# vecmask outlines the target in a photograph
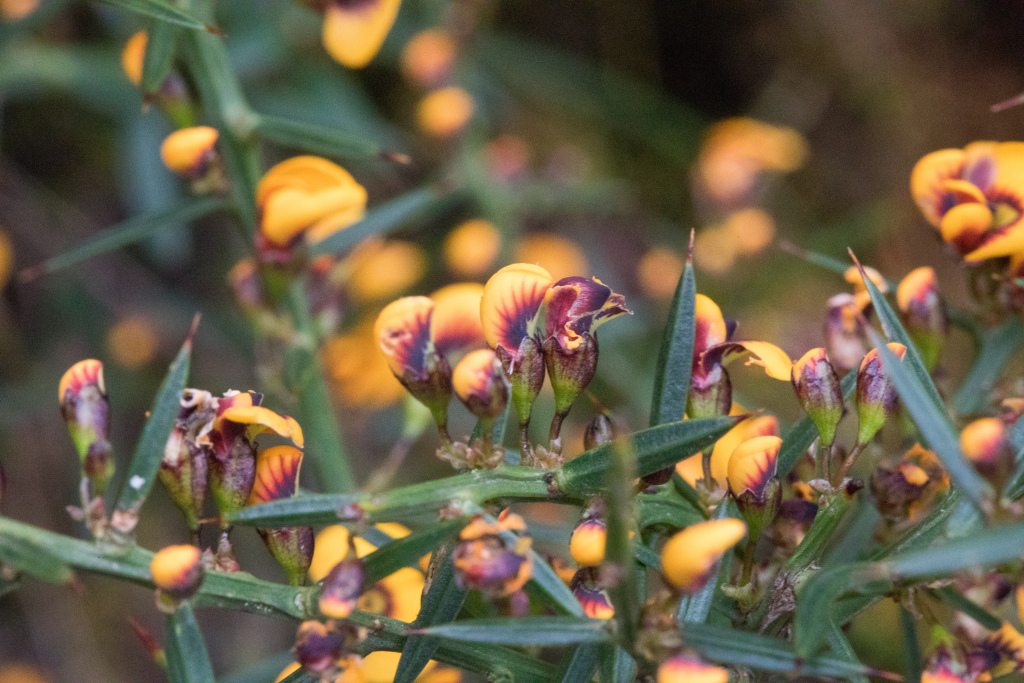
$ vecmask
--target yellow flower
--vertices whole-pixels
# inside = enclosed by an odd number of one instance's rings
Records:
[[[599,566],[603,561],[605,553],[607,532],[605,523],[598,519],[587,519],[580,523],[573,532],[570,541],[570,552],[574,560],[582,567]]]
[[[935,271],[930,267],[920,267],[907,274],[899,284],[896,295],[897,305],[902,314],[906,328],[919,350],[926,367],[930,370],[935,367],[948,331],[948,316],[945,304],[939,292]],[[1011,260],[1011,272],[1015,272],[1019,264],[1020,255],[1015,255]]]
[[[260,216],[260,236],[269,249],[286,249],[302,235],[309,242],[318,242],[360,220],[364,215],[367,198],[366,190],[343,168],[323,158],[312,156],[299,156],[283,161],[267,171],[257,186],[256,201]]]
[[[422,99],[417,106],[416,113],[417,124],[422,131],[434,137],[445,138],[453,136],[464,128],[474,114],[475,104],[471,95],[462,88],[452,86],[433,91]]]
[[[467,354],[453,369],[452,382],[455,393],[473,415],[481,419],[492,419],[501,415],[507,404],[507,393],[500,363],[497,359],[494,351],[490,349],[480,349]]]
[[[118,364],[130,369],[138,369],[146,365],[153,360],[160,346],[160,340],[151,320],[141,315],[134,315],[125,318],[116,323],[108,332],[106,336],[106,344],[111,355]]]
[[[492,348],[503,349],[513,355],[517,354],[521,343],[535,332],[536,317],[548,289],[553,282],[551,275],[543,267],[522,263],[503,267],[488,280],[482,297],[480,313],[485,339]]]
[[[915,165],[910,178],[911,193],[926,219],[941,232],[943,239],[954,247],[968,261],[978,261],[1015,254],[1024,250],[1024,217],[1022,213],[1022,195],[1024,191],[1024,142],[974,142],[962,149],[946,149],[928,154]]]
[[[327,4],[322,32],[322,42],[329,55],[336,61],[349,68],[363,68],[376,56],[396,19],[400,6],[400,0],[327,0]]]
[[[150,571],[155,585],[168,596],[178,600],[187,599],[197,592],[204,578],[204,571],[199,549],[191,545],[175,545],[163,548],[154,555],[150,565]]]
[[[614,607],[611,603],[608,594],[601,584],[599,571],[592,567],[583,567],[575,573],[571,581],[570,588],[581,605],[587,617],[601,619],[611,619],[614,615]]]
[[[541,233],[535,233],[524,236],[515,247],[515,260],[528,264],[537,264],[551,275],[554,280],[589,272],[589,267],[586,257],[578,245],[570,240],[555,234]]]
[[[177,130],[169,135],[161,145],[161,157],[165,165],[172,171],[191,178],[198,178],[204,175],[216,153],[214,147],[219,136],[219,130],[208,126],[197,126]]]
[[[145,31],[141,31],[134,34],[127,42],[122,52],[121,59],[122,68],[131,83],[136,86],[140,85],[142,78],[143,65],[148,36]]]
[[[774,219],[763,210],[754,208],[746,208],[730,214],[723,225],[724,231],[734,240],[738,254],[757,254],[770,244],[776,232]]]
[[[530,552],[532,541],[524,520],[506,509],[499,516],[497,522],[491,523],[479,515],[460,532],[460,539],[453,554],[457,580],[460,585],[494,595],[507,596],[521,589],[531,576],[533,560]],[[503,532],[511,532],[517,540],[511,541],[506,539]]]
[[[446,265],[458,277],[476,277],[487,271],[497,258],[501,245],[501,235],[497,228],[490,222],[480,219],[471,219],[455,227],[447,236],[443,245],[443,254]]]
[[[782,441],[780,437],[772,435],[754,437],[742,443],[733,452],[728,463],[728,482],[733,495],[738,497],[749,490],[754,496],[760,498],[768,484],[775,477],[777,460]]]
[[[714,567],[723,555],[746,535],[747,527],[745,523],[736,519],[728,518],[702,522],[683,529],[668,540],[662,550],[662,564],[663,572],[668,582],[684,593],[692,593],[700,589],[709,579]]]
[[[409,40],[403,48],[400,58],[400,63],[403,75],[410,81],[423,86],[436,86],[448,77],[456,55],[457,46],[453,38],[448,32],[441,29],[428,29],[418,33]]]
[[[644,293],[651,298],[661,300],[671,299],[674,294],[677,284],[685,266],[685,259],[678,253],[670,249],[662,247],[655,247],[646,252],[641,259],[637,268],[637,278]]]
[[[373,335],[373,320],[366,320],[359,323],[347,334],[336,337],[326,342],[322,351],[325,365],[344,404],[372,410],[383,408],[401,400],[406,391],[392,373],[385,356],[380,353]]]
[[[780,436],[778,421],[774,416],[759,416],[745,419],[732,428],[715,443],[711,458],[711,473],[717,484],[717,488],[725,488],[729,462],[734,449],[742,443],[759,436]],[[702,463],[702,456],[698,453],[678,463],[676,469],[680,476],[692,486],[696,486],[697,480],[703,478]],[[730,414],[740,415],[747,411],[741,406],[734,403]]]
[[[679,654],[668,659],[659,666],[656,679],[657,683],[727,683],[729,676],[728,670],[720,667],[709,665],[694,657]]]
[[[480,314],[481,304],[484,292],[484,286],[477,283],[458,283],[440,288],[431,294],[430,298],[435,303],[431,319],[431,336],[438,351],[443,354],[451,351],[482,346],[486,343],[483,331]]]
[[[399,299],[386,306],[380,313],[374,326],[374,337],[393,374],[401,380],[407,376],[418,380],[427,374],[426,356],[432,349],[430,334],[431,319],[435,303],[427,297],[414,296]]]
[[[359,246],[348,260],[349,275],[346,282],[346,290],[354,301],[360,303],[383,300],[393,297],[406,290],[421,279],[427,269],[427,259],[423,249],[416,244],[408,241],[392,240],[382,242],[374,240],[365,242]]]

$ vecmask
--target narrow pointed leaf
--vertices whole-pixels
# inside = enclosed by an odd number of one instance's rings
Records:
[[[536,617],[513,618],[478,619],[431,627],[420,632],[453,640],[516,646],[554,646],[571,644],[608,642],[611,637],[606,620],[575,617],[557,617],[535,616]]]
[[[781,446],[777,462],[777,475],[781,481],[788,475],[818,437],[819,433],[813,421],[809,416],[805,416],[786,433]],[[856,389],[856,372],[850,372],[841,381],[841,387],[844,401],[849,401]]]
[[[301,148],[316,154],[352,159],[360,159],[378,156],[383,152],[378,144],[357,135],[313,124],[267,115],[260,115],[256,127],[257,132],[266,139],[282,145]]]
[[[145,93],[157,93],[173,68],[178,34],[181,29],[177,25],[166,22],[155,22],[148,34],[143,64],[142,77],[140,86]]]
[[[760,671],[783,672],[807,676],[828,676],[842,678],[867,675],[879,676],[891,680],[900,680],[893,674],[875,670],[858,663],[853,663],[832,655],[822,655],[804,658],[797,657],[788,642],[756,634],[708,624],[683,624],[682,629],[685,642],[699,652],[704,658],[725,664],[746,666]]]
[[[980,352],[975,359],[972,367],[953,399],[953,408],[957,415],[971,415],[984,411],[988,404],[992,389],[999,378],[1005,366],[1020,350],[1024,343],[1024,324],[1019,317],[1013,316],[997,327],[986,333]]]
[[[650,425],[652,426],[681,420],[684,416],[691,377],[695,339],[695,305],[696,287],[692,260],[688,259],[676,289],[664,331],[654,376],[655,381],[651,408]]]
[[[116,502],[114,515],[122,514],[136,517],[150,491],[158,472],[168,438],[174,426],[180,410],[180,400],[189,375],[193,337],[198,317],[189,335],[170,367],[160,387],[137,445]]]
[[[1002,621],[979,605],[962,594],[952,584],[937,589],[933,589],[929,591],[935,598],[971,618],[990,631],[995,631],[1001,629]]]
[[[591,680],[598,666],[598,650],[594,644],[585,643],[579,645],[574,651],[571,659],[561,679],[562,683],[579,683]]]
[[[144,240],[164,230],[197,220],[226,208],[228,204],[221,198],[205,198],[186,203],[155,215],[132,218],[102,231],[80,245],[23,271],[19,277],[23,282],[70,267],[91,258]]]
[[[608,644],[599,645],[599,674],[601,683],[631,683],[635,680],[636,664],[632,657],[620,646]]]
[[[165,622],[166,653],[170,683],[215,683],[216,681],[205,643],[191,607],[184,602],[174,613],[167,616]]]
[[[869,329],[869,336],[878,349],[885,373],[895,387],[903,403],[931,449],[939,456],[956,486],[978,510],[984,514],[991,504],[992,496],[991,486],[979,475],[961,454],[958,439],[944,407],[933,404],[928,387],[922,385],[922,376],[913,372],[913,366],[907,362],[911,355],[909,349],[902,362],[896,356],[882,341],[874,331]],[[934,392],[934,385],[926,373],[923,378]]]
[[[375,235],[381,235],[407,227],[412,223],[432,217],[447,208],[454,197],[439,187],[428,186],[407,193],[370,210],[361,221],[333,234],[310,247],[311,257],[326,254],[338,254]]]
[[[921,679],[921,669],[922,659],[914,617],[906,607],[901,604],[899,608],[900,620],[904,650],[904,680],[908,683],[919,683]]]
[[[713,444],[717,439],[746,416],[735,416],[696,420],[685,420],[649,428],[635,433],[630,437],[636,457],[638,476],[643,476],[665,469]],[[561,489],[572,494],[591,494],[601,491],[604,486],[604,478],[614,453],[615,444],[611,443],[596,447],[571,460],[556,471],[556,479]]]
[[[65,584],[71,581],[75,577],[71,567],[49,548],[41,543],[26,539],[0,535],[0,561],[6,568],[21,572],[50,583]]]
[[[101,2],[118,7],[133,13],[193,29],[216,32],[216,30],[179,7],[166,0],[100,0]]]
[[[826,636],[830,647],[833,653],[836,657],[852,664],[859,664],[859,660],[844,632],[834,621],[829,626],[828,632]],[[870,683],[870,679],[864,675],[853,675],[848,679],[854,683]]]
[[[469,516],[434,524],[403,538],[392,541],[363,557],[364,585],[371,585],[404,567],[415,566],[421,557],[435,550],[448,540],[455,536],[470,520]]]
[[[633,497],[633,483],[636,479],[635,466],[635,454],[626,439],[617,439],[611,445],[615,446],[606,476],[604,497],[606,530],[605,559],[602,564],[616,579],[608,588],[608,594],[614,609],[614,618],[620,643],[630,648],[637,639],[637,623],[640,611],[639,578],[631,534],[635,529]]]
[[[578,600],[573,593],[545,559],[537,551],[531,550],[533,565],[531,577],[524,588],[527,593],[544,601],[563,614],[582,618],[584,611]]]

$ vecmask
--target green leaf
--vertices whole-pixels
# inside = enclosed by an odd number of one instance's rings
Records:
[[[606,644],[598,646],[599,666],[599,674],[601,683],[631,683],[635,680],[636,664],[633,658],[622,647]]]
[[[676,288],[668,319],[663,334],[654,377],[655,381],[651,407],[650,426],[682,420],[685,412],[691,377],[695,342],[695,304],[696,288],[692,257],[692,238],[691,234],[691,253]]]
[[[579,683],[591,680],[598,666],[598,648],[592,644],[584,643],[575,648],[572,657],[561,678],[562,683]]]
[[[583,617],[583,608],[573,593],[545,559],[534,550],[530,550],[533,562],[531,577],[524,589],[529,595],[543,599],[564,614],[577,617]]]
[[[792,673],[799,676],[825,676],[842,678],[868,675],[877,676],[891,680],[899,680],[898,676],[887,672],[883,672],[831,655],[820,655],[812,657],[798,657],[787,642],[756,634],[707,624],[687,624],[681,625],[685,642],[697,650],[702,657],[725,664],[746,666],[756,670]]]
[[[95,256],[109,252],[146,239],[163,230],[196,220],[227,208],[227,202],[219,198],[205,198],[186,203],[155,215],[132,218],[100,232],[82,244],[66,252],[50,258],[39,264],[22,271],[19,276],[22,281],[28,281],[63,269],[75,265]]]
[[[467,593],[457,582],[451,555],[454,545],[450,544],[441,547],[432,557],[427,576],[420,612],[413,624],[414,628],[428,627],[449,622],[455,619],[464,604]],[[410,635],[401,651],[401,656],[393,683],[413,683],[426,666],[440,645],[440,638],[422,635]]]
[[[379,145],[360,136],[313,124],[260,114],[256,126],[256,131],[266,139],[285,146],[297,147],[317,154],[352,159],[360,159],[379,156],[382,152]]]
[[[611,638],[608,620],[563,616],[530,616],[471,620],[421,629],[414,632],[467,642],[490,643],[514,646],[555,646],[582,643],[595,643],[608,642]]]
[[[635,433],[630,437],[637,461],[637,476],[643,476],[665,469],[713,444],[717,439],[746,416],[733,416],[698,420],[684,420],[649,428]],[[616,446],[613,442],[593,448],[561,466],[556,472],[556,480],[562,490],[574,495],[589,495],[603,490],[605,473],[609,468]]]
[[[192,341],[198,322],[197,316],[187,338],[171,365],[160,387],[137,445],[116,502],[114,515],[127,515],[130,521],[129,530],[134,528],[140,510],[149,493],[158,473],[168,438],[174,427],[181,408],[180,400],[188,379],[192,348]]]
[[[427,186],[407,193],[370,210],[362,220],[310,246],[310,257],[326,254],[338,254],[373,236],[386,234],[398,229],[408,227],[411,223],[424,220],[436,215],[448,207],[455,195],[437,186]]]
[[[145,93],[154,93],[158,92],[172,69],[174,61],[177,39],[180,29],[174,24],[166,22],[155,22],[149,31],[145,49],[141,81],[140,86]]]
[[[841,627],[834,622],[830,623],[828,632],[826,636],[830,647],[833,653],[836,657],[852,664],[859,664],[859,660]],[[853,683],[870,683],[870,679],[864,675],[854,675],[849,678]]]
[[[930,545],[944,533],[947,523],[963,502],[961,494],[955,490],[951,490],[929,512],[926,517],[907,529],[888,546],[878,551],[871,556],[871,560],[878,560],[897,554],[907,553],[916,550],[922,549]]]
[[[266,657],[220,678],[218,683],[266,683],[275,679],[281,671],[295,661],[294,657],[291,652],[282,652]],[[315,679],[309,679],[308,683],[316,683]]]
[[[606,533],[605,556],[603,565],[616,580],[609,582],[608,594],[614,609],[614,617],[619,642],[628,649],[632,648],[637,639],[637,627],[641,606],[638,570],[635,558],[634,544],[630,536],[636,526],[633,517],[633,502],[635,473],[635,454],[626,439],[617,439],[610,444],[615,448],[605,476],[605,511]]]
[[[203,638],[191,607],[187,602],[180,605],[174,613],[167,615],[165,623],[166,653],[170,683],[215,683],[215,676]]]
[[[635,552],[636,560],[646,567],[660,572],[662,564],[660,554],[650,547],[640,544],[635,544]]]
[[[962,594],[954,586],[948,585],[935,589],[930,589],[929,592],[938,600],[961,612],[974,620],[990,631],[1000,630],[1002,624],[1001,620]]]
[[[948,424],[952,425],[943,400],[933,382],[916,346],[902,324],[898,316],[874,283],[869,277],[862,277],[863,281],[871,298],[872,303],[887,338],[891,341],[903,344],[907,349],[903,361],[925,396],[932,404],[936,412],[940,414]],[[850,255],[858,266],[859,265],[851,250]]]
[[[680,529],[705,520],[705,516],[688,501],[678,494],[672,486],[664,486],[652,494],[640,494],[635,497],[638,523],[642,529],[657,525],[665,525],[675,528]]]
[[[782,481],[788,475],[818,437],[819,433],[813,421],[809,416],[805,416],[786,433],[782,443],[777,461],[777,475]],[[844,401],[848,401],[856,389],[856,372],[850,372],[841,380],[841,387]]]
[[[0,534],[0,563],[6,568],[25,573],[43,581],[60,584],[66,584],[73,580],[74,574],[71,568],[59,555],[54,553],[47,545],[31,539],[17,538]]]
[[[184,10],[165,0],[99,0],[102,2],[115,6],[133,13],[193,29],[197,29],[217,33],[218,31]]]
[[[953,399],[953,408],[957,415],[970,415],[986,411],[991,392],[1003,369],[1012,357],[1017,354],[1024,344],[1024,324],[1018,316],[1012,316],[1003,323],[985,334],[981,350],[975,359],[972,367]]]
[[[908,683],[919,683],[921,679],[921,670],[922,660],[915,622],[915,618],[905,606],[901,604],[899,608],[900,621],[904,648],[904,680]]]
[[[448,520],[434,524],[400,539],[388,543],[363,558],[364,578],[365,585],[371,585],[404,567],[417,565],[418,560],[424,555],[433,551],[459,532],[470,521],[470,517],[462,517],[454,520]]]
[[[909,348],[902,362],[897,357],[882,341],[874,330],[868,329],[871,340],[877,347],[884,371],[896,389],[903,403],[931,449],[939,456],[956,486],[975,506],[983,514],[991,507],[992,493],[991,486],[973,469],[960,452],[959,441],[943,405],[937,405],[931,400],[929,388],[921,385],[922,376],[914,373]],[[923,377],[934,392],[934,385],[926,372]]]
[[[703,623],[707,621],[716,592],[723,581],[727,581],[731,573],[732,553],[726,553],[715,570],[713,578],[708,580],[702,588],[694,594],[681,599],[677,611],[677,620],[678,624],[689,623]],[[730,516],[729,511],[730,503],[725,499],[716,509],[711,519],[716,520],[724,519]]]
[[[245,508],[227,517],[234,524],[272,528],[366,520],[372,522],[413,520],[431,514],[455,501],[482,504],[495,500],[546,500],[554,502],[576,502],[580,500],[550,490],[547,480],[550,473],[534,468],[503,465],[491,470],[475,470],[439,480],[423,482],[378,494],[314,494],[276,501]]]

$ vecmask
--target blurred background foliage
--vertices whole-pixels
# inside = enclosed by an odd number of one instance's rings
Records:
[[[909,198],[907,175],[924,153],[978,139],[1018,140],[1021,110],[990,113],[989,107],[1024,89],[1024,8],[1019,3],[685,2],[666,0],[406,0],[383,49],[370,66],[354,72],[331,61],[320,44],[320,18],[291,0],[221,0],[217,19],[244,90],[256,111],[353,133],[412,160],[407,165],[383,158],[343,163],[369,191],[370,208],[442,177],[464,188],[456,202],[353,254],[340,335],[325,346],[323,360],[335,383],[337,411],[360,482],[369,479],[399,439],[403,418],[401,396],[366,337],[366,321],[399,293],[425,294],[462,278],[479,281],[512,260],[538,261],[556,275],[595,275],[624,295],[636,315],[601,332],[602,360],[591,394],[632,429],[646,425],[656,345],[689,237],[695,227],[698,286],[741,324],[739,338],[771,340],[793,354],[821,343],[826,299],[848,287],[840,277],[781,250],[784,241],[844,260],[847,245],[894,281],[918,265],[935,265],[950,303],[969,307],[958,268]],[[270,380],[276,360],[262,353],[225,280],[230,269],[252,250],[230,217],[219,215],[162,230],[141,243],[26,282],[17,274],[128,218],[151,215],[178,204],[190,190],[160,163],[159,144],[172,129],[121,70],[121,48],[146,22],[104,3],[45,0],[20,19],[19,0],[0,0],[0,284],[0,458],[8,478],[3,513],[62,533],[82,533],[63,510],[76,497],[77,469],[53,394],[63,371],[82,357],[102,358],[112,407],[114,452],[125,459],[143,424],[145,411],[196,310],[203,314],[190,383],[216,392],[252,388],[269,392],[268,406],[286,412],[295,408]],[[0,665],[28,661],[52,681],[161,681],[161,676],[125,621],[130,615],[158,631],[151,592],[89,577],[77,591],[35,584],[0,599]],[[475,113],[460,133],[442,138],[425,132],[418,106],[426,91],[402,67],[403,49],[418,32],[443,25],[460,38],[450,80],[472,95]],[[294,625],[246,614],[213,612],[200,615],[217,671],[233,671],[290,647]],[[733,380],[743,405],[768,408],[788,423],[800,411],[790,391],[755,372],[736,369]],[[871,618],[893,629],[856,627],[851,633],[871,665],[898,668],[896,613],[881,606]],[[161,489],[148,504],[138,532],[148,548],[185,540],[185,528]],[[444,474],[431,433],[414,446],[396,481],[416,481]],[[534,535],[564,554],[571,521],[541,506],[533,506]],[[236,546],[242,566],[260,576],[282,578],[254,534],[237,533]],[[956,332],[937,378],[961,378],[966,335]],[[596,409],[581,401],[566,429],[569,455],[580,451],[582,427]],[[263,150],[265,167],[303,150],[268,143]],[[453,434],[467,434],[473,423],[466,412],[453,408]],[[268,664],[269,681],[288,656]]]

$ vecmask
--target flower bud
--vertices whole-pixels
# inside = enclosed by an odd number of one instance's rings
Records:
[[[202,513],[207,489],[208,467],[206,451],[187,438],[187,433],[183,426],[176,426],[169,436],[157,476],[166,488],[171,499],[185,517],[187,525],[196,540],[199,526],[198,522]],[[189,413],[185,412],[186,418]]]
[[[777,459],[782,440],[779,436],[760,436],[748,440],[738,446],[731,455],[728,466],[728,480],[730,489],[742,514],[748,525],[750,538],[756,540],[764,527],[770,523],[775,516],[781,503],[781,485],[776,477]]]
[[[509,513],[506,508],[495,523],[489,523],[482,516],[478,516],[462,530],[453,557],[457,580],[461,586],[482,591],[489,595],[507,596],[521,589],[530,577],[532,569],[531,538],[522,517]]]
[[[614,616],[614,610],[607,593],[601,585],[598,570],[593,567],[583,567],[575,573],[570,583],[570,588],[583,608],[585,615],[590,618],[609,619]]]
[[[988,417],[976,420],[965,427],[960,436],[960,448],[964,455],[974,466],[980,474],[990,481],[1000,490],[1008,477],[1013,466],[1012,455],[1006,439],[1005,427],[1002,421],[997,418]]]
[[[601,412],[589,423],[584,433],[584,446],[585,450],[589,450],[601,445],[609,443],[614,439],[614,430],[611,419],[606,413]]]
[[[503,413],[507,404],[508,394],[501,365],[492,349],[481,349],[468,354],[458,363],[453,371],[452,380],[455,393],[473,415],[482,420],[492,421]]]
[[[489,269],[498,256],[501,246],[501,233],[493,224],[481,219],[472,219],[455,227],[445,239],[443,246],[443,256],[448,269],[457,276],[473,278],[481,275]]]
[[[858,370],[856,387],[855,402],[858,418],[858,430],[857,443],[863,445],[870,441],[886,421],[895,411],[898,399],[898,395],[895,388],[884,372],[877,348],[871,349],[864,357]],[[906,347],[902,344],[891,342],[886,345],[901,361],[906,353]]]
[[[342,619],[348,617],[357,605],[363,588],[364,572],[362,560],[351,554],[337,563],[324,579],[318,603],[321,613],[330,618]]]
[[[418,85],[429,87],[440,85],[449,76],[456,54],[457,46],[452,36],[446,30],[430,29],[419,32],[408,41],[401,51],[400,64],[403,75],[410,81]]]
[[[109,409],[103,376],[103,365],[99,360],[90,359],[77,362],[65,373],[60,382],[58,392],[62,414],[81,461],[83,473],[92,483],[97,496],[101,496],[114,471],[114,463],[107,438],[109,422]]]
[[[144,31],[139,31],[131,36],[122,50],[121,59],[122,68],[125,74],[133,85],[138,86],[141,84],[145,52],[148,41],[148,34]]]
[[[823,348],[817,348],[809,351],[794,364],[792,370],[792,381],[798,400],[817,427],[823,444],[829,445],[833,443],[837,426],[843,415],[843,398],[839,379]]]
[[[603,561],[605,552],[607,532],[606,525],[602,520],[595,518],[589,518],[582,521],[573,532],[570,541],[570,552],[574,560],[582,567],[599,566]]]
[[[416,120],[420,130],[431,136],[438,138],[448,138],[457,134],[470,122],[475,110],[474,98],[462,88],[452,86],[436,90],[425,96],[418,104],[416,110]]]
[[[899,284],[896,295],[897,305],[902,314],[904,325],[919,351],[927,369],[931,371],[935,367],[947,334],[949,322],[945,304],[939,293],[935,271],[930,267],[920,267],[910,272]]]
[[[450,366],[444,356],[437,351],[431,339],[431,319],[435,303],[427,297],[414,296],[399,299],[386,306],[378,316],[374,329],[374,336],[393,374],[404,385],[411,395],[429,408],[440,430],[447,431],[447,413],[452,391]]]
[[[714,567],[724,554],[747,534],[747,526],[743,521],[728,518],[703,522],[688,527],[677,533],[668,540],[662,550],[662,570],[669,583],[676,588],[686,594],[691,594],[701,589],[712,576]]]
[[[327,680],[334,680],[333,673],[337,671],[338,661],[343,656],[344,640],[341,634],[329,626],[317,621],[306,621],[299,626],[293,651],[296,659],[303,669],[315,676],[323,676]]]
[[[729,414],[732,406],[732,389],[730,377],[724,366],[720,363],[714,363],[699,372],[695,371],[691,377],[691,385],[687,398],[686,415],[691,419],[705,419]]]
[[[658,667],[656,679],[657,683],[727,683],[729,679],[729,673],[727,669],[707,664],[695,657],[682,654],[677,654],[665,661]]]
[[[362,0],[357,2],[343,1],[312,0],[325,13],[321,38],[325,49],[332,59],[346,67],[354,69],[363,68],[376,56],[396,19],[400,5],[400,0]]]
[[[966,683],[970,679],[961,677],[957,675],[951,670],[947,664],[944,663],[922,672],[920,678],[921,683]]]
[[[856,367],[867,351],[866,340],[866,326],[854,296],[846,292],[831,297],[828,301],[828,309],[825,325],[825,335],[830,356],[838,367],[849,369]]]
[[[169,135],[161,144],[161,158],[167,168],[174,172],[194,180],[201,178],[206,175],[216,157],[215,145],[219,136],[218,130],[208,126],[197,126],[177,130]]]
[[[191,545],[176,545],[166,547],[155,554],[150,565],[150,569],[154,583],[158,589],[158,605],[172,612],[179,601],[188,599],[197,593],[204,579],[204,570],[199,549]]]
[[[282,445],[261,451],[257,456],[255,481],[246,506],[294,497],[298,491],[300,469],[303,456],[302,452],[292,446]],[[257,530],[268,549],[284,570],[291,585],[302,585],[311,564],[314,548],[314,535],[311,527],[259,528]]]

